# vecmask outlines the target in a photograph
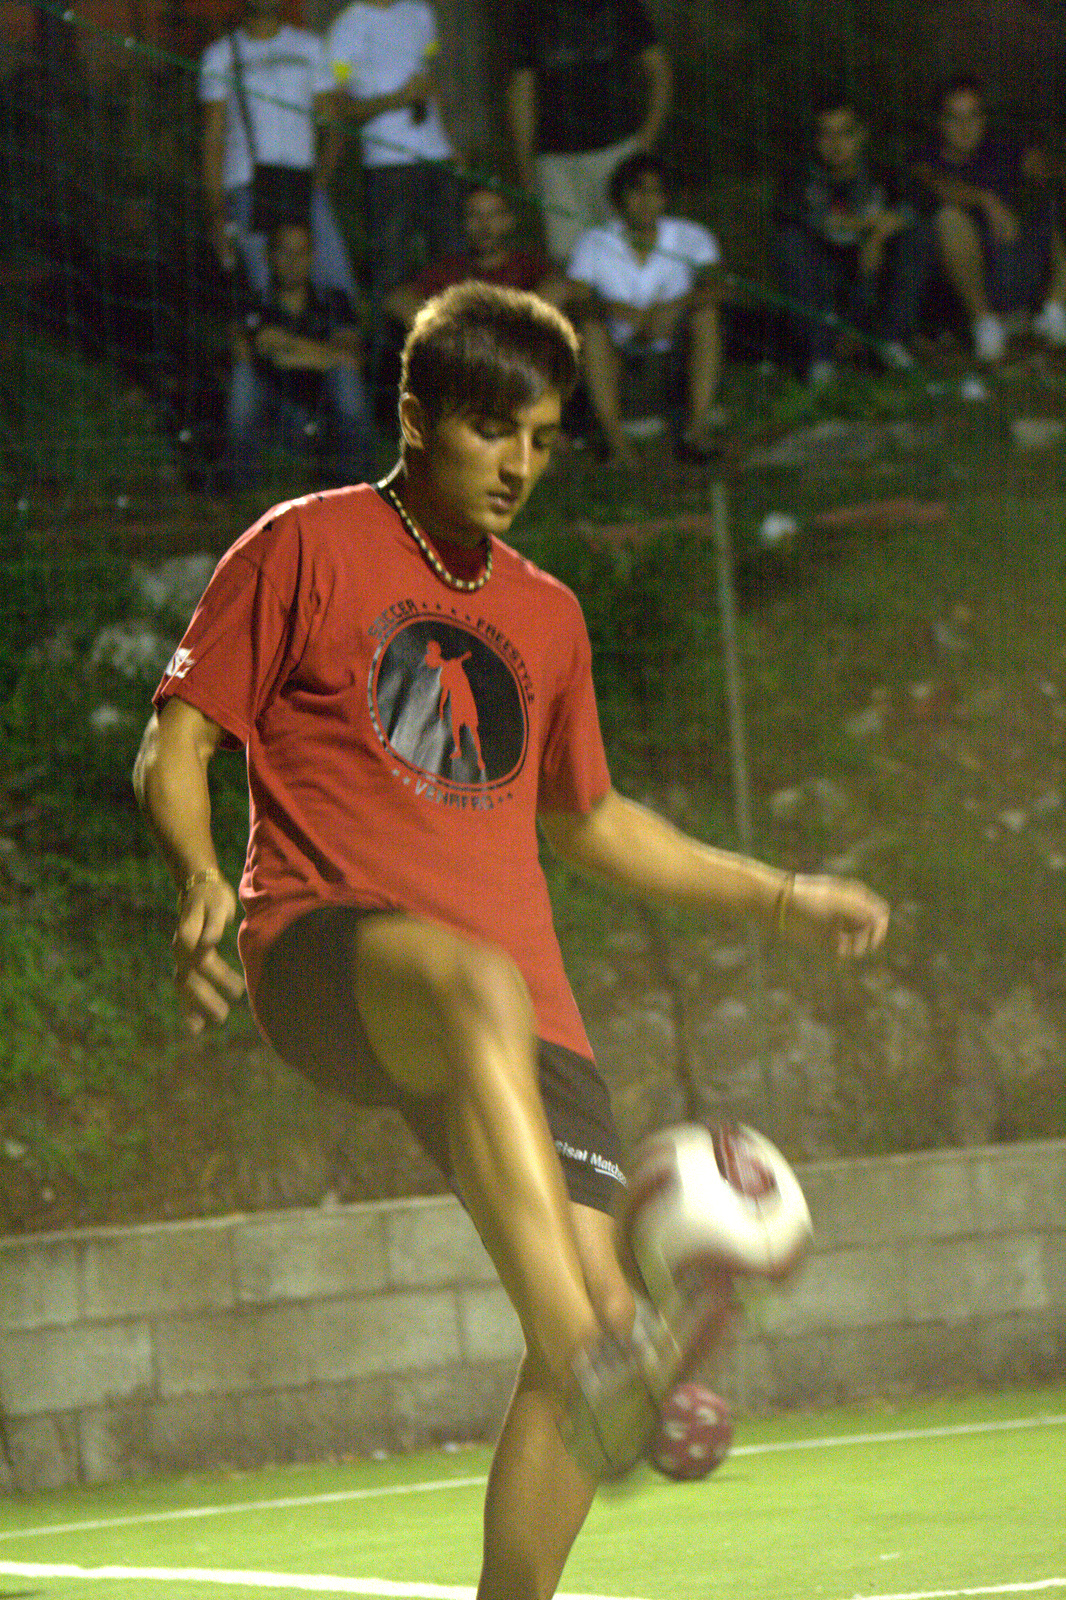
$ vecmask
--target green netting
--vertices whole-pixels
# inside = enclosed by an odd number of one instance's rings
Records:
[[[695,1104],[762,1108],[790,1149],[808,1155],[1063,1131],[1062,898],[1064,471],[1066,360],[1020,325],[1002,365],[979,367],[965,336],[939,341],[932,325],[910,372],[886,370],[878,340],[842,321],[837,378],[817,391],[781,355],[775,332],[792,303],[771,285],[770,195],[827,82],[846,85],[886,155],[903,156],[927,127],[933,84],[959,65],[982,65],[1000,123],[1040,135],[1053,158],[1062,51],[1050,20],[1026,11],[1028,33],[977,9],[968,22],[893,1],[823,9],[760,0],[728,16],[663,3],[657,15],[676,67],[675,105],[664,146],[678,211],[709,225],[723,244],[726,448],[703,467],[678,462],[668,432],[634,432],[638,474],[607,468],[592,448],[564,451],[515,534],[524,549],[577,590],[590,625],[604,728],[616,782],[718,842],[745,845],[797,869],[859,872],[899,908],[891,952],[866,976],[836,974],[774,951],[764,987],[741,934],[669,918],[649,922],[553,873],[566,952],[609,1057],[617,1041],[627,1131]],[[314,465],[279,451],[261,494],[232,496],[220,471],[230,298],[210,251],[199,193],[196,61],[96,28],[96,44],[122,71],[87,72],[79,11],[42,4],[36,49],[2,81],[0,133],[0,799],[0,1161],[7,1223],[37,1222],[65,1195],[64,1218],[153,1210],[151,1107],[211,1070],[177,1043],[165,980],[172,894],[135,810],[128,778],[153,687],[215,558],[264,506],[314,485]],[[315,1197],[329,1164],[264,1066],[246,1017],[231,1024],[218,1057],[270,1115],[248,1126],[271,1147],[269,1181],[226,1156],[227,1181],[187,1206]],[[493,88],[495,51],[458,53],[477,80],[477,171],[508,170]],[[220,770],[215,814],[228,871],[238,871],[247,817],[241,769]],[[366,268],[357,159],[349,152],[332,187],[335,206],[356,265]],[[387,404],[377,414],[382,471],[395,451]],[[471,7],[480,41],[503,27],[492,8]],[[629,400],[634,423],[659,400],[639,392]],[[721,622],[735,592],[736,639]],[[730,1004],[748,1018],[731,1034]]]

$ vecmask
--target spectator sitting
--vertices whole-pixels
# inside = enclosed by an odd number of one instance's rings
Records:
[[[231,270],[239,253],[247,279],[260,294],[266,291],[268,274],[266,233],[255,228],[255,168],[259,162],[306,180],[314,256],[314,280],[319,289],[338,289],[354,300],[356,290],[348,253],[333,213],[327,189],[340,152],[330,73],[321,37],[281,22],[284,0],[245,0],[243,24],[215,41],[203,54],[200,71],[200,97],[203,104],[202,179],[213,248],[223,269]]]
[[[358,366],[359,341],[350,304],[337,290],[322,295],[311,283],[312,252],[309,230],[304,223],[283,223],[270,235],[268,254],[270,278],[266,295],[255,296],[242,324],[235,331],[226,421],[231,484],[237,491],[253,488],[258,480],[262,446],[272,437],[299,451],[313,438],[326,448],[320,452],[322,470],[333,483],[355,483],[369,476],[373,462],[373,440]]]
[[[610,174],[624,157],[657,144],[672,100],[672,62],[657,37],[642,0],[541,0],[515,8],[517,25],[504,106],[520,184],[539,198],[550,255],[560,264],[566,263],[581,232],[609,221],[606,190]]]
[[[620,466],[636,467],[636,457],[622,423],[620,388],[626,366],[652,352],[684,359],[684,371],[678,374],[685,419],[677,446],[681,459],[706,461],[713,453],[724,418],[716,403],[721,364],[721,339],[714,268],[721,257],[716,237],[696,222],[666,216],[667,188],[663,163],[653,155],[640,151],[622,161],[610,177],[609,196],[617,215],[608,225],[587,230],[576,243],[567,272],[568,308],[581,325],[584,367],[589,396],[612,457]]]
[[[869,159],[867,129],[846,96],[826,97],[816,111],[813,149],[793,166],[779,183],[773,206],[775,278],[790,302],[789,319],[809,379],[816,387],[831,379],[839,332],[826,319],[833,314],[883,340],[882,359],[899,370],[914,366],[912,350],[931,256],[929,231],[906,181],[891,169]]]
[[[914,168],[932,211],[937,254],[948,283],[959,299],[971,325],[975,355],[983,361],[998,362],[1008,345],[1005,319],[1010,313],[1033,308],[1045,288],[1044,306],[1032,324],[1051,346],[1066,346],[1066,252],[1056,226],[1038,152],[988,132],[985,98],[981,85],[972,76],[958,76],[949,82],[940,97],[939,134],[921,154]]]
[[[515,244],[516,219],[509,201],[492,180],[475,183],[466,196],[463,217],[466,251],[429,262],[416,279],[395,288],[385,300],[385,309],[405,328],[409,327],[422,303],[460,281],[477,280],[500,286],[535,292],[558,306],[563,298],[565,279],[542,252],[523,249]]]

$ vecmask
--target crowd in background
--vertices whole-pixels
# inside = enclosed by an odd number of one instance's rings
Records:
[[[270,441],[316,450],[325,477],[348,482],[372,473],[394,395],[398,349],[423,300],[468,276],[539,292],[573,317],[583,341],[584,396],[568,422],[573,433],[625,468],[638,461],[625,395],[637,383],[656,398],[680,459],[703,463],[718,453],[731,425],[720,392],[741,317],[718,240],[706,226],[674,211],[669,171],[657,154],[673,106],[673,65],[640,0],[550,0],[517,8],[497,105],[509,137],[509,171],[471,170],[441,111],[438,26],[430,0],[353,0],[322,35],[285,22],[283,0],[246,0],[240,23],[209,45],[200,62],[202,196],[214,256],[229,285],[232,318],[225,406],[225,481],[235,489],[254,488]],[[1056,213],[1057,177],[1044,150],[991,129],[985,90],[974,78],[961,76],[934,90],[927,140],[903,162],[885,160],[856,98],[838,88],[824,95],[795,135],[796,159],[776,178],[766,276],[778,294],[778,313],[762,318],[762,351],[819,388],[856,357],[903,371],[915,365],[923,333],[949,326],[980,363],[996,364],[1020,328],[1053,347],[1066,346],[1066,255]],[[341,157],[352,142],[358,146],[360,242],[355,253],[334,208]]]

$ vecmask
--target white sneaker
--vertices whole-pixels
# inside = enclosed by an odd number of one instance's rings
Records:
[[[978,359],[985,362],[993,363],[1001,361],[1006,351],[1007,337],[1006,330],[1000,318],[992,313],[986,313],[975,320],[973,326],[973,336],[974,350]]]
[[[881,348],[881,354],[884,364],[888,369],[900,372],[912,371],[916,364],[914,357],[904,344],[899,341],[894,340],[886,342]]]
[[[638,1297],[636,1321],[629,1339],[608,1332],[594,1346],[581,1352],[572,1365],[572,1380],[560,1425],[565,1444],[585,1473],[593,1482],[618,1480],[646,1457],[657,1433],[661,1411],[680,1382],[721,1343],[737,1310],[731,1283],[723,1273],[698,1290],[678,1295],[663,1312]]]
[[[1061,301],[1049,299],[1041,310],[1032,320],[1032,331],[1053,348],[1066,348],[1066,308]]]

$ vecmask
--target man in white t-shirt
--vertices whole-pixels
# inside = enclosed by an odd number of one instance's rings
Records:
[[[425,0],[356,0],[338,15],[327,34],[327,57],[338,89],[337,110],[358,126],[363,168],[363,214],[367,237],[372,315],[371,377],[375,376],[380,356],[381,306],[387,294],[414,274],[410,248],[416,235],[422,237],[426,260],[454,254],[462,248],[459,187],[455,171],[453,146],[443,122],[437,98],[434,66],[440,50],[434,10]]]
[[[614,461],[633,469],[638,461],[621,420],[620,389],[626,364],[652,354],[683,357],[683,419],[677,446],[681,459],[706,462],[714,452],[724,417],[716,403],[721,366],[721,338],[714,270],[721,257],[716,238],[706,228],[688,220],[666,216],[667,190],[663,165],[655,156],[641,150],[622,161],[610,177],[609,198],[617,215],[607,225],[586,230],[575,245],[567,270],[567,306],[581,325],[584,366],[589,396]]]
[[[252,231],[254,165],[260,163],[314,172],[309,218],[290,219],[310,222],[314,256],[312,280],[321,291],[340,290],[356,304],[357,293],[347,250],[335,219],[326,188],[341,150],[334,112],[333,81],[320,37],[282,22],[283,0],[246,0],[242,24],[210,45],[200,60],[200,96],[203,106],[202,178],[212,242],[221,265],[227,270],[235,264],[238,251],[253,291],[265,294],[269,278],[266,234]]]

